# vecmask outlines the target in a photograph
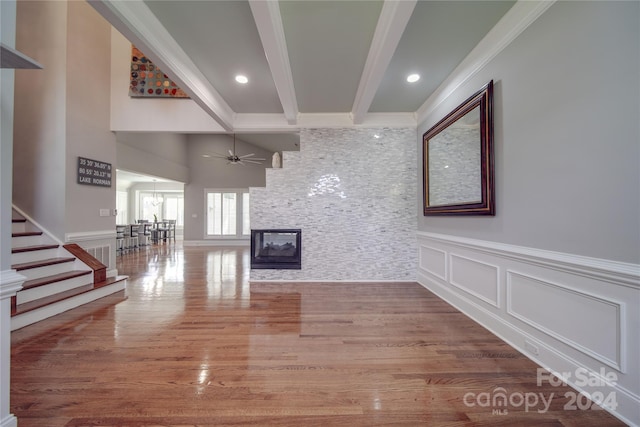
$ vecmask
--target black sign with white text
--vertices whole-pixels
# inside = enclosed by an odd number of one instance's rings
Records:
[[[81,157],[78,157],[78,171],[77,175],[79,184],[92,185],[106,187],[111,187],[112,169],[112,164]]]

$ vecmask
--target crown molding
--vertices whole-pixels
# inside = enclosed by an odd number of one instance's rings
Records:
[[[418,125],[424,122],[431,113],[454,92],[477,73],[490,61],[502,51],[553,4],[555,0],[534,1],[530,0],[518,0],[514,5],[443,82],[415,113]]]
[[[367,113],[359,124],[355,124],[350,113],[299,113],[296,125],[289,124],[284,114],[237,114],[234,123],[234,132],[294,132],[302,128],[342,128],[365,127],[416,127],[417,125],[414,113]]]
[[[362,124],[365,118],[394,53],[416,5],[418,0],[407,0],[405,1],[385,1],[379,18],[355,98],[351,113],[355,124]]]
[[[183,90],[227,131],[232,131],[232,125],[235,113],[212,85],[208,81],[146,5],[143,1],[120,1],[95,0],[87,2],[129,40],[141,50]]]
[[[290,124],[287,118],[284,114],[280,113],[277,114],[273,113],[269,114],[255,113],[237,113],[233,125],[235,132],[260,132],[264,131],[269,132],[289,132],[298,128],[297,124]]]
[[[416,119],[414,113],[367,113],[357,126],[362,127],[416,127],[417,125]]]

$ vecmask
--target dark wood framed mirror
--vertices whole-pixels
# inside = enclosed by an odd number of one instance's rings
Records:
[[[493,81],[490,82],[460,105],[426,132],[423,137],[424,215],[495,215],[493,141]]]

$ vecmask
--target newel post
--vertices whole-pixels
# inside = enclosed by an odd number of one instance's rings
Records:
[[[19,274],[14,270],[0,271],[0,427],[17,427],[17,418],[10,413],[10,374],[11,346],[11,313],[12,299],[22,287],[25,277]]]

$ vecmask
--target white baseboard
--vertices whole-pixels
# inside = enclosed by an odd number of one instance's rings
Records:
[[[640,315],[636,301],[640,301],[640,266],[611,261],[436,234],[419,232],[418,237],[419,256],[418,279],[419,283],[495,334],[551,373],[575,373],[565,383],[588,396],[615,396],[616,407],[604,408],[629,425],[640,425],[640,385],[637,361],[640,357],[640,339],[636,330]],[[589,383],[576,377],[578,372],[600,380]]]

